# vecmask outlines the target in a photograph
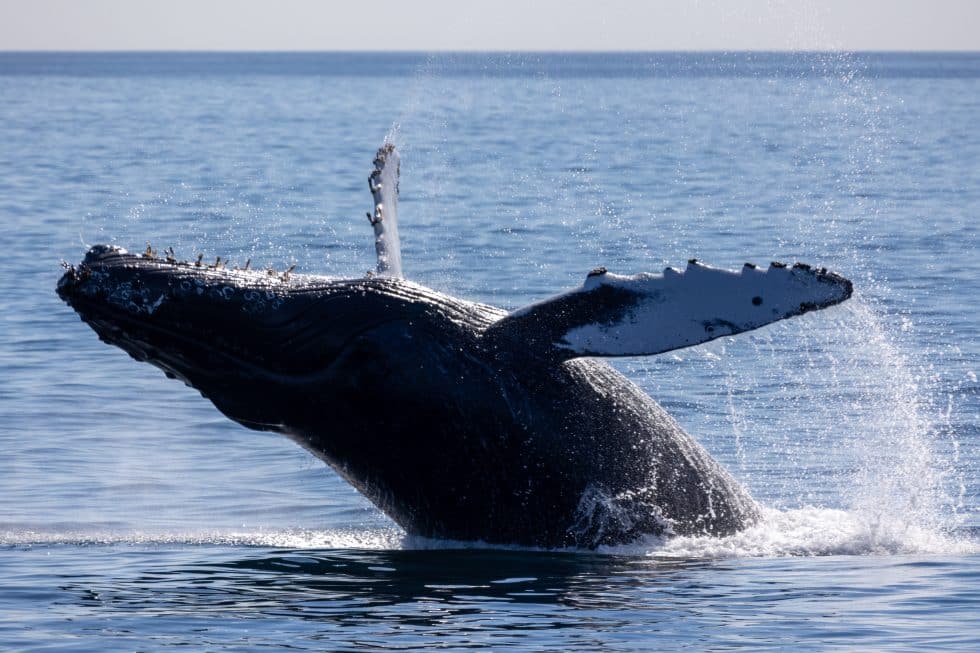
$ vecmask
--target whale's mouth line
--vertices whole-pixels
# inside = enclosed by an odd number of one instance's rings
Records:
[[[220,370],[236,369],[240,375],[259,381],[299,388],[320,381],[332,373],[329,364],[307,371],[280,371],[242,355],[248,350],[236,350],[226,346],[221,339],[192,337],[186,330],[153,323],[123,308],[82,293],[70,293],[63,298],[78,312],[79,316],[95,330],[103,340],[118,346],[138,360],[151,363],[164,371],[167,375],[180,379],[192,387],[187,370],[207,378],[218,380],[223,376]],[[165,349],[153,344],[153,335],[169,340],[170,344],[177,345],[176,351],[200,350],[207,352],[208,356],[222,359],[228,366],[223,366],[220,361],[213,361],[212,369],[199,365],[192,365],[193,356],[175,356]],[[373,321],[359,329],[351,331],[345,341],[337,347],[335,359],[340,358],[357,339],[374,330],[396,322],[402,318],[395,317]]]
[[[166,364],[168,360],[175,358],[151,343],[150,338],[140,336],[154,334],[166,338],[177,344],[190,348],[206,349],[210,355],[221,357],[229,363],[268,376],[271,371],[244,358],[214,342],[207,343],[190,337],[179,330],[166,328],[147,321],[137,319],[124,309],[112,309],[111,305],[80,295],[73,295],[70,302],[83,320],[92,326],[102,338],[110,341],[141,360],[155,364],[166,372],[187,381],[186,376],[176,365]],[[204,371],[203,367],[196,366],[195,370]],[[286,381],[285,377],[276,380]],[[182,361],[188,361],[185,356]]]

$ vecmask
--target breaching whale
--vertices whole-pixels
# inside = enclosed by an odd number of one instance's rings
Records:
[[[627,543],[645,534],[730,534],[756,521],[760,510],[747,491],[652,399],[610,366],[592,357],[655,354],[738,333],[843,301],[851,295],[852,284],[839,274],[801,264],[719,270],[691,259],[684,270],[667,269],[661,274],[617,275],[600,268],[589,273],[582,286],[512,312],[451,297],[403,279],[397,233],[398,153],[388,144],[379,150],[369,182],[376,208],[368,217],[374,229],[379,268],[365,277],[344,279],[260,270],[177,260],[172,252],[131,254],[116,246],[92,246],[78,267],[68,266],[56,290],[104,340],[195,388],[224,414],[248,428],[282,432],[321,458],[409,533],[428,537],[554,547]]]

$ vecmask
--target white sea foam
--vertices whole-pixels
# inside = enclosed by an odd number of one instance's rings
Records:
[[[633,544],[599,548],[603,554],[693,559],[849,555],[959,555],[980,553],[980,542],[968,537],[945,533],[897,518],[891,520],[871,519],[858,513],[834,509],[807,507],[791,510],[764,509],[762,520],[748,529],[727,537],[695,536],[649,537]],[[134,546],[204,546],[265,547],[296,550],[336,550],[349,549],[394,550],[485,549],[538,550],[534,548],[426,538],[406,535],[396,528],[381,529],[277,529],[246,531],[187,531],[183,532],[0,530],[0,546],[35,546],[58,545],[91,546],[129,545]]]
[[[147,546],[202,546],[265,547],[288,549],[370,549],[387,550],[400,548],[405,534],[393,528],[370,530],[342,529],[330,530],[300,529],[276,529],[248,531],[233,531],[229,530],[153,532],[134,531],[38,530],[0,530],[0,546],[32,546],[55,545],[95,546],[118,545]]]
[[[909,554],[932,555],[980,553],[980,543],[968,538],[940,532],[896,517],[892,520],[870,519],[859,513],[834,509],[806,507],[783,511],[765,508],[762,521],[751,527],[728,537],[682,536],[666,538],[651,538],[630,546],[605,548],[608,553],[642,554],[653,557],[688,558],[720,558],[855,555],[894,555]]]

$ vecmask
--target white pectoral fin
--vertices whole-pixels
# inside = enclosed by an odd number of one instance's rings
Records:
[[[560,359],[588,356],[652,355],[755,329],[776,321],[839,303],[851,296],[852,282],[834,273],[801,264],[791,266],[775,263],[764,269],[748,264],[738,272],[714,268],[692,260],[683,272],[668,267],[662,274],[614,275],[602,269],[591,272],[582,287],[515,311],[493,326],[492,330],[524,342],[530,347],[548,349],[548,354]]]
[[[397,221],[398,189],[400,170],[400,158],[393,144],[388,142],[378,150],[374,163],[375,167],[369,178],[369,185],[374,203],[374,212],[368,214],[368,218],[374,229],[377,258],[377,274],[398,277],[402,276],[400,252],[400,244]]]

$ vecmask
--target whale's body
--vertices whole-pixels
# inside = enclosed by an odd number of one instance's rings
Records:
[[[759,509],[745,490],[650,397],[604,362],[581,356],[655,353],[736,332],[846,299],[851,284],[835,274],[802,266],[747,267],[738,275],[691,263],[686,271],[621,278],[598,269],[580,289],[513,313],[458,299],[393,276],[341,279],[225,269],[96,246],[59,281],[58,292],[102,338],[197,389],[229,417],[250,428],[282,432],[322,459],[408,532],[430,537],[543,546],[594,546],[627,542],[645,534],[728,534],[755,521]],[[716,289],[726,317],[706,317],[688,297]],[[377,223],[379,265],[401,264],[396,241],[386,243]],[[656,334],[643,335],[652,322]]]

